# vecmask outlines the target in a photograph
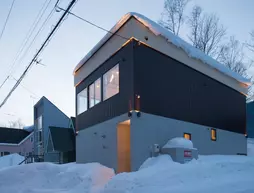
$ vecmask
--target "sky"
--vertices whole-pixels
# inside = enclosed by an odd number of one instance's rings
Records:
[[[29,125],[33,124],[33,106],[42,96],[46,97],[65,113],[68,116],[75,116],[75,93],[73,77],[73,71],[78,62],[82,59],[105,34],[105,32],[69,15],[43,51],[39,58],[44,65],[34,65],[20,85],[14,92],[7,102],[0,110],[0,125],[8,125],[10,121],[14,121],[20,119],[25,125]],[[3,82],[12,69],[14,70],[11,77],[0,90],[0,103],[15,83],[14,77],[17,80],[41,45],[63,12],[54,12],[52,16],[25,55],[20,57],[13,66],[13,62],[18,51],[45,0],[16,0],[9,20],[1,40],[0,41],[0,84]],[[72,12],[109,30],[124,14],[131,11],[140,13],[155,21],[159,21],[163,7],[163,0],[96,0],[78,0],[72,10]],[[229,35],[233,35],[242,42],[249,40],[249,33],[254,27],[254,13],[252,9],[254,6],[254,1],[250,0],[192,0],[187,7],[188,13],[193,5],[200,5],[207,13],[216,13],[227,29]],[[0,0],[0,32],[2,29],[3,25],[11,4],[13,0]],[[31,38],[29,42],[31,41],[41,25],[53,8],[57,0],[52,0],[42,19]],[[60,7],[65,8],[71,0],[60,0]]]

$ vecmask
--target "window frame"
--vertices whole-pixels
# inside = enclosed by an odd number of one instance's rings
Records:
[[[211,136],[211,140],[213,141],[217,141],[217,130],[213,128],[211,128],[211,134],[210,132]],[[213,138],[213,131],[215,135]]]
[[[191,142],[192,138],[191,133],[186,133],[186,131],[183,135],[184,138],[187,139],[185,136],[186,135],[190,136],[189,137],[188,141],[189,139]]]

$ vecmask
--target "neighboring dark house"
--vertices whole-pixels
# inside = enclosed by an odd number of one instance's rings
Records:
[[[169,140],[175,137],[188,137],[201,154],[247,154],[246,125],[246,95],[250,82],[190,45],[149,19],[137,13],[129,13],[124,16],[112,29],[87,55],[74,70],[74,79],[76,91],[76,129],[77,133],[76,142],[76,163],[99,162],[120,172],[137,170],[143,162],[151,155],[152,147],[156,144],[162,146]]]
[[[247,115],[246,114],[247,118],[247,136],[250,138],[254,138],[254,101],[250,101],[252,102],[247,103],[247,108],[246,113]]]
[[[36,161],[54,162],[55,163],[59,162],[59,156],[56,154],[52,154],[51,152],[47,152],[47,147],[49,136],[49,128],[51,127],[68,128],[70,123],[70,121],[69,117],[64,114],[64,113],[45,97],[42,97],[37,103],[34,107],[34,134],[35,138],[34,149],[34,155],[40,157]]]
[[[0,156],[2,156],[14,153],[18,153],[23,156],[27,156],[33,152],[33,132],[29,132],[25,130],[21,129],[11,128],[0,127]]]
[[[67,128],[51,127],[50,125],[49,130],[49,137],[48,141],[47,150],[48,153],[56,155],[56,157],[58,157],[57,163],[64,163],[75,162],[76,157],[75,152],[75,137],[74,130],[71,128]]]

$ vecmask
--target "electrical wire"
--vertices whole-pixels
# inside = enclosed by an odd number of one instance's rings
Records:
[[[29,70],[37,59],[40,54],[44,48],[51,39],[51,38],[54,34],[54,33],[60,25],[68,13],[68,12],[73,6],[77,0],[72,0],[69,4],[66,10],[62,15],[54,27],[49,34],[44,42],[36,53],[33,58],[28,65],[25,70],[17,81],[16,83],[9,92],[5,98],[0,105],[0,108],[4,105],[12,94],[20,84],[21,82],[24,78]]]
[[[33,23],[24,39],[18,51],[15,56],[15,59],[14,59],[12,64],[10,68],[10,72],[11,72],[18,59],[25,48],[25,47],[27,44],[34,31],[37,27],[41,20],[44,14],[52,1],[53,0],[45,0],[45,1],[42,7],[36,17]]]
[[[36,94],[32,91],[22,84],[20,84],[23,88],[35,97],[38,98],[38,95]],[[16,83],[18,81],[15,77],[11,76],[14,81],[15,79]]]
[[[5,30],[10,17],[13,7],[14,4],[16,0],[13,0],[10,8],[7,16],[5,21],[4,25],[0,34],[0,42],[1,40]]]
[[[112,34],[122,38],[126,40],[129,40],[129,38],[123,36],[116,33],[111,32],[111,31],[104,28],[92,22],[85,19],[80,16],[77,15],[70,11],[68,11],[69,14],[74,16],[79,19],[95,27],[104,31]],[[66,10],[58,6],[56,7],[59,8],[61,10],[66,11]]]

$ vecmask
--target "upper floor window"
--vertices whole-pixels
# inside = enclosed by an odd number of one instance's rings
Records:
[[[42,129],[42,116],[39,116],[37,119],[37,129],[40,130]]]
[[[119,64],[116,65],[116,66],[111,69],[103,75],[103,100],[105,100],[119,93]]]
[[[99,79],[101,78],[97,79],[94,83],[89,86],[89,108],[90,108],[99,103],[100,101],[101,103],[101,79]]]
[[[33,142],[33,136],[31,136],[30,139],[31,142]]]
[[[87,110],[87,88],[84,89],[84,90],[79,93],[78,92],[77,99],[77,113],[78,115]]]

